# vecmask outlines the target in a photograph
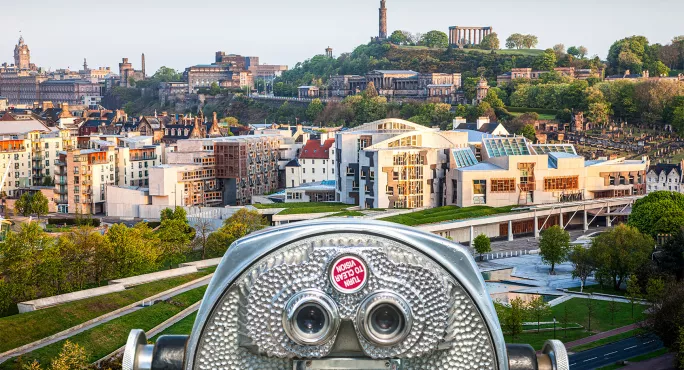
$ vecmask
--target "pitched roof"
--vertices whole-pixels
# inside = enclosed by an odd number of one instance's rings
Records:
[[[673,170],[675,170],[680,177],[682,173],[681,169],[680,164],[672,164],[658,163],[660,164],[653,165],[649,167],[648,172],[654,171],[658,177],[664,170],[666,174],[668,174]]]
[[[299,159],[329,159],[329,150],[335,142],[335,138],[331,139],[327,139],[321,146],[320,140],[308,140],[306,144],[302,148],[300,152]]]
[[[457,126],[456,129],[463,130],[471,130],[491,134],[501,125],[499,122],[492,122],[488,123],[482,124],[478,130],[478,123],[462,123]]]

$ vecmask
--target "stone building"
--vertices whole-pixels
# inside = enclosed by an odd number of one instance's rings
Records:
[[[548,73],[550,71],[536,71],[531,68],[512,68],[510,72],[507,72],[497,76],[497,85],[508,83],[516,79],[538,80],[544,74]],[[573,67],[557,67],[553,70],[564,76],[584,80],[591,78],[602,78],[603,74],[603,68],[595,71],[588,69],[577,69]]]
[[[50,80],[41,82],[38,102],[42,102],[49,101],[55,103],[66,103],[70,105],[84,105],[89,106],[94,104],[89,104],[92,100],[101,98],[102,94],[100,84],[84,80]]]
[[[489,90],[489,86],[487,80],[483,77],[481,77],[476,87],[476,94],[475,103],[478,104],[482,102],[485,99],[487,95]]]
[[[130,63],[128,58],[122,58],[122,62],[119,65],[119,82],[120,86],[128,87],[132,87],[131,80],[145,80],[146,77],[145,72],[145,57],[142,53],[141,60],[142,70],[135,70],[131,62]]]
[[[486,27],[471,27],[453,26],[449,28],[449,45],[461,48],[467,45],[479,45],[484,37],[493,33],[493,27],[490,26]]]
[[[368,72],[365,76],[351,75],[342,75],[332,76],[328,82],[328,92],[333,97],[345,97],[351,95],[359,94],[365,90],[369,81],[373,83],[379,95],[391,98],[426,99],[448,103],[455,103],[462,99],[461,88],[461,74],[457,73],[452,74],[442,73],[420,73],[409,70],[375,70]]]
[[[237,88],[252,87],[253,83],[252,72],[240,69],[228,64],[206,64],[204,65],[197,65],[186,68],[184,74],[184,78],[188,85],[188,92],[194,93],[201,88],[210,88],[215,83],[222,88]]]
[[[19,40],[14,50],[14,57],[15,67],[20,70],[34,70],[37,68],[30,61],[30,51],[28,45],[26,45],[24,41],[23,36],[20,36]]]
[[[285,186],[289,188],[299,186],[303,184],[335,180],[335,139],[327,134],[321,134],[319,139],[313,139],[306,141],[306,143],[299,151],[297,158],[289,162],[285,167]]]

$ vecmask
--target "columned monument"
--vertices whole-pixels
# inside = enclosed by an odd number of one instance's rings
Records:
[[[484,37],[492,33],[493,33],[493,27],[469,27],[453,26],[449,28],[449,44],[452,46],[456,46],[462,48],[467,45],[479,45]]]
[[[378,39],[383,40],[387,38],[387,15],[386,2],[385,0],[381,0],[380,2],[379,15],[379,32]]]

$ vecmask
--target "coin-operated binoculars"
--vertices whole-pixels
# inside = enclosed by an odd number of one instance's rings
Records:
[[[567,354],[562,343],[550,339],[538,355],[530,345],[506,345],[493,304],[473,258],[465,248],[434,235],[384,222],[341,219],[327,219],[299,223],[264,230],[236,241],[225,255],[206,291],[190,336],[161,336],[154,345],[148,345],[144,332],[135,329],[130,334],[123,358],[123,370],[164,369],[227,369],[311,370],[318,369],[433,369],[568,370]]]

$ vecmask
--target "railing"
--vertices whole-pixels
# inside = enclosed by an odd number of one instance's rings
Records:
[[[57,159],[53,161],[56,166],[66,166],[66,162],[61,161]]]
[[[4,148],[5,147],[0,147],[0,152],[12,152],[23,151],[27,148],[26,147],[22,145],[22,146],[13,147],[15,146]]]
[[[136,161],[153,160],[157,160],[158,158],[159,157],[155,155],[153,156],[144,156],[140,157],[136,156],[137,157],[130,158],[130,161]]]
[[[39,156],[37,155],[33,157],[32,160],[35,161],[41,161],[45,158],[43,156]]]

